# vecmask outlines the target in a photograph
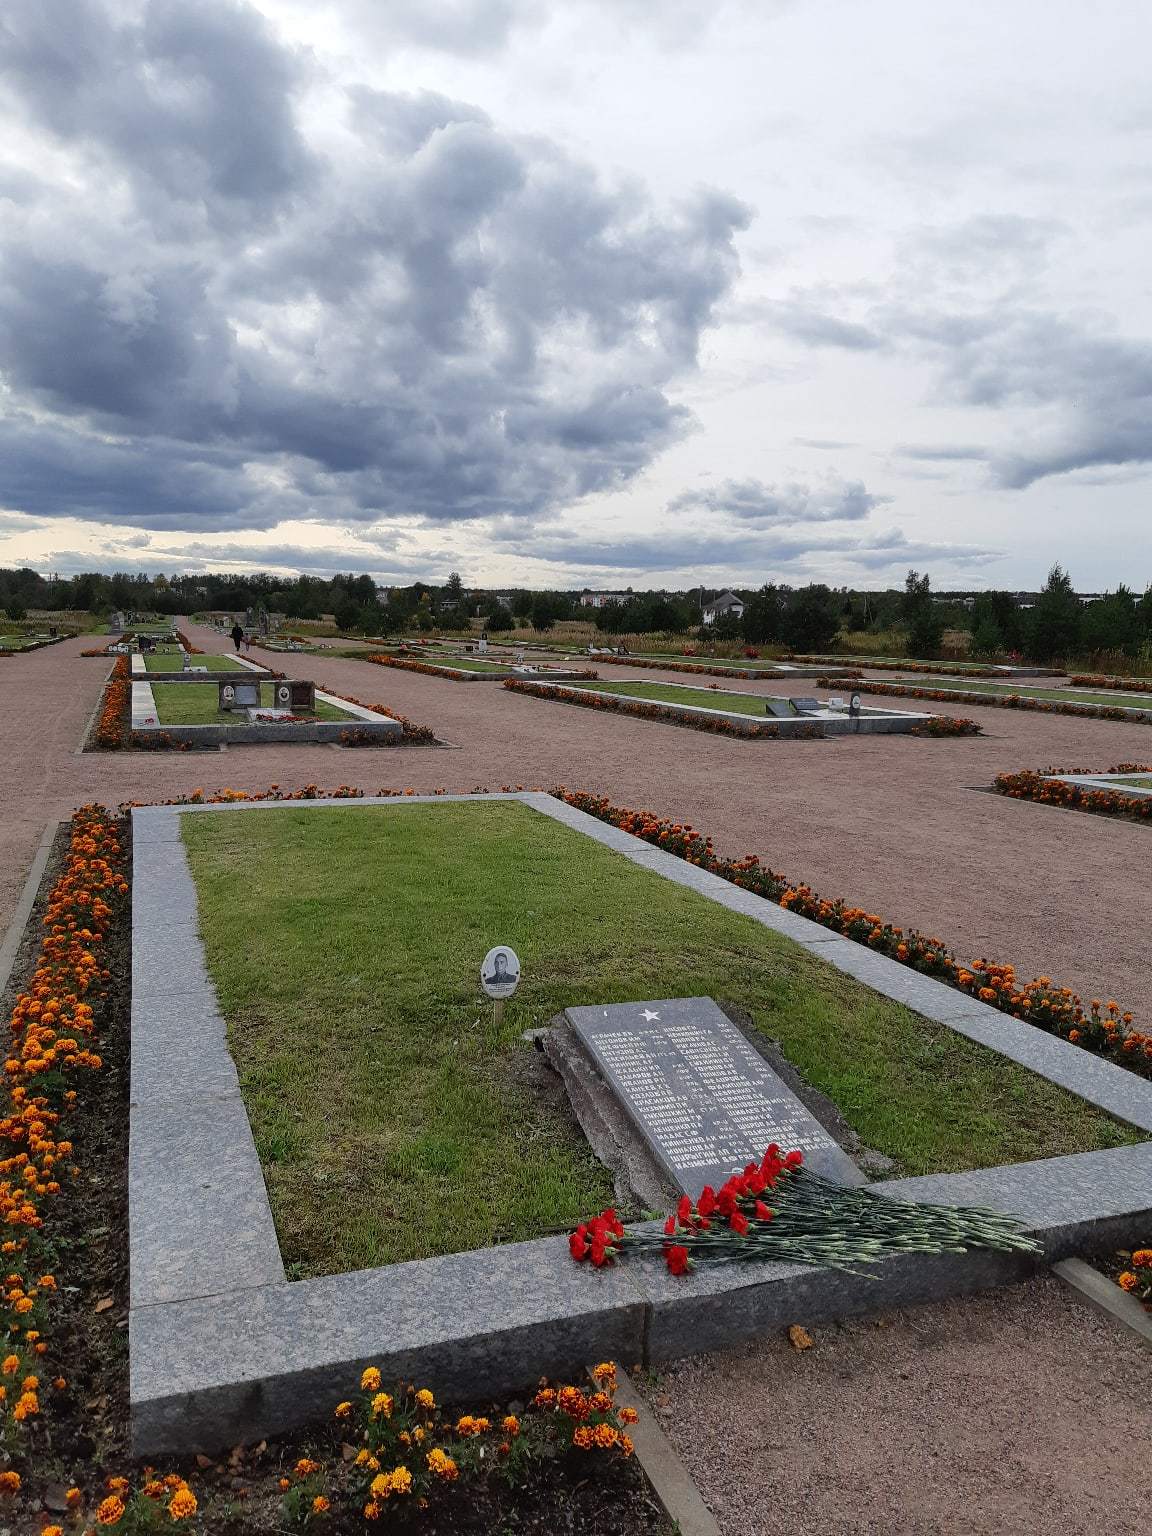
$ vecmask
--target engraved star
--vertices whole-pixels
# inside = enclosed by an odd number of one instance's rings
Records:
[[[644,1020],[649,1022],[659,1020],[660,1016],[658,1012],[647,1009],[643,1009],[640,1014]]]

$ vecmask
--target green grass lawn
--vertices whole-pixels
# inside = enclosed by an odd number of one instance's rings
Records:
[[[417,659],[432,665],[437,665],[458,670],[481,672],[495,672],[508,673],[508,666],[471,656],[437,652],[424,656],[402,656],[398,658],[402,660]]]
[[[1146,789],[1152,789],[1152,776],[1131,776],[1108,781],[1120,785],[1136,787]]]
[[[657,682],[621,682],[608,680],[600,682],[574,682],[563,686],[578,687],[590,691],[623,695],[649,702],[708,708],[762,717],[768,715],[764,697],[719,689],[695,688]]]
[[[200,902],[200,926],[262,1162],[285,1260],[301,1273],[327,1273],[521,1239],[569,1227],[610,1200],[611,1186],[523,1034],[569,1005],[700,995],[736,1003],[843,1112],[868,1144],[896,1159],[901,1173],[948,1171],[1110,1146],[1141,1139],[1092,1107],[973,1043],[882,998],[754,921],[661,878],[518,802],[281,810],[184,816],[182,825]],[[522,957],[523,979],[497,1033],[477,980],[480,960],[494,943],[509,943]]]
[[[159,683],[152,686],[158,720],[161,725],[225,724],[229,717],[219,711],[219,688],[214,682],[201,684],[185,683]],[[317,700],[314,718],[325,720],[348,720],[353,718],[342,710]],[[274,707],[274,684],[266,683],[261,686],[261,707],[270,709]],[[236,723],[247,723],[246,717],[241,717]]]
[[[937,677],[927,679],[917,678],[892,679],[903,685],[944,689],[955,689],[1001,695],[1016,695],[1046,700],[1135,708],[1152,709],[1152,695],[1109,690],[1093,692],[1066,687],[1056,688],[1033,687],[975,679],[956,680]],[[863,691],[867,690],[867,681],[858,684]]]
[[[182,670],[182,651],[178,646],[143,656],[147,672],[170,672]],[[214,672],[235,670],[242,671],[246,670],[237,656],[228,654],[208,655],[192,655],[191,661],[194,666],[203,666]]]

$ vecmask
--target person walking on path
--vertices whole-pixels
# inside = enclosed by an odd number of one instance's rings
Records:
[[[241,644],[244,638],[244,632],[240,624],[235,622],[229,634],[233,640],[236,653],[240,654]]]

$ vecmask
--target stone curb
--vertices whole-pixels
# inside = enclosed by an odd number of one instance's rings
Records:
[[[133,814],[134,928],[133,1068],[130,1173],[130,1389],[133,1442],[139,1456],[211,1449],[298,1426],[326,1415],[364,1364],[377,1363],[388,1377],[425,1380],[445,1398],[518,1390],[535,1378],[571,1373],[592,1357],[656,1364],[684,1353],[738,1345],[754,1334],[801,1319],[814,1322],[1002,1286],[1034,1272],[1034,1257],[985,1252],[893,1259],[872,1277],[789,1264],[723,1266],[676,1279],[654,1258],[599,1272],[572,1264],[564,1238],[549,1238],[287,1284],[248,1120],[224,1062],[223,1028],[196,931],[195,896],[179,831],[183,813],[518,800],[656,870],[797,939],[812,924],[540,792],[470,796],[380,797],[139,808]],[[875,1186],[887,1198],[989,1206],[1015,1215],[1041,1241],[1047,1262],[1140,1237],[1152,1216],[1152,1143],[1131,1147]],[[915,1006],[967,1024],[968,999],[940,983],[919,976]],[[818,929],[812,953],[843,945],[879,962],[882,958]],[[1044,1045],[1098,1064],[1076,1048],[1035,1031]],[[1152,1085],[1109,1067],[1132,1083],[1152,1103]],[[176,1036],[196,1047],[176,1050]]]
[[[1072,1257],[1058,1262],[1052,1266],[1053,1272],[1100,1312],[1127,1328],[1136,1335],[1146,1347],[1152,1348],[1152,1317],[1138,1300],[1125,1292],[1107,1276],[1080,1258]]]
[[[4,992],[9,982],[26,928],[36,901],[55,838],[62,824],[61,820],[50,820],[47,825],[38,846],[0,949],[0,995]]]
[[[616,1400],[618,1406],[633,1408],[639,1417],[630,1430],[636,1456],[665,1512],[675,1525],[678,1536],[721,1536],[719,1525],[705,1503],[691,1475],[646,1401],[636,1390],[626,1373],[618,1372]]]

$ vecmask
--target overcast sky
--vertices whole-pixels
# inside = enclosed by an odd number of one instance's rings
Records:
[[[442,580],[454,567],[475,585],[662,586],[766,581],[898,585],[910,564],[930,571],[936,586],[1035,587],[1058,558],[1082,590],[1152,582],[1149,494],[1152,456],[1152,101],[1148,87],[1152,9],[1051,0],[563,0],[4,0],[0,25],[0,562],[48,570],[355,569],[387,581]]]

